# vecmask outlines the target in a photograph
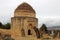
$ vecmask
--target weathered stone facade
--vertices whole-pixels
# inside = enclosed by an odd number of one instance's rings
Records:
[[[37,28],[38,25],[38,19],[34,17],[36,16],[36,14],[32,7],[28,4],[27,3],[23,3],[17,7],[14,13],[14,17],[11,18],[11,30],[13,31],[11,33],[14,34],[12,35],[12,38],[15,38],[16,40],[18,40],[18,39],[20,40],[19,38],[21,38],[23,35],[24,37],[28,37],[30,34],[32,37],[36,37],[36,34],[33,28],[35,27]],[[24,32],[22,33],[22,32]],[[23,34],[24,34],[24,35]],[[17,38],[17,39],[16,38]]]

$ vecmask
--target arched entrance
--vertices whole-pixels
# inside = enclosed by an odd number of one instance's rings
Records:
[[[28,33],[28,35],[31,35],[31,30],[29,28]]]

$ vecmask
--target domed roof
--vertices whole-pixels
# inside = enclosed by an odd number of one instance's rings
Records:
[[[28,4],[24,2],[25,3],[20,4],[16,9],[15,12],[21,11],[30,12],[34,12],[35,13],[34,9]]]

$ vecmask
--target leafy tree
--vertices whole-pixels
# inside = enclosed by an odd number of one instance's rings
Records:
[[[10,23],[6,23],[8,24],[5,24],[5,28],[8,29],[10,29],[11,26]]]
[[[0,21],[0,28],[4,27],[3,26],[3,25]]]
[[[0,21],[0,26],[2,26],[3,25]]]
[[[11,25],[10,27],[10,23],[5,24],[3,25],[0,21],[0,28],[3,29],[10,29]]]

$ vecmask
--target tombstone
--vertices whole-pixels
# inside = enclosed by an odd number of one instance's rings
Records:
[[[54,33],[53,38],[56,38],[58,34],[58,31],[56,30],[54,30]]]

